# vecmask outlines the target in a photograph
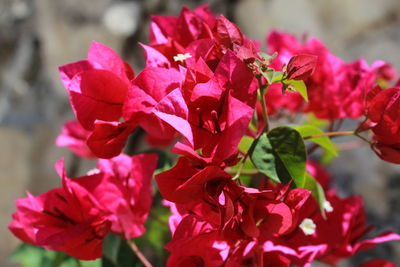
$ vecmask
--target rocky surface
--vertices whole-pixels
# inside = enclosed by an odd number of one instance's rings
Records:
[[[41,193],[58,184],[58,178],[53,168],[54,161],[64,156],[70,165],[74,160],[67,151],[53,146],[62,122],[73,117],[68,103],[67,94],[59,82],[57,66],[84,58],[91,40],[95,40],[103,43],[117,51],[138,70],[143,64],[142,53],[136,41],[146,42],[150,14],[177,14],[184,3],[193,8],[203,1],[161,0],[132,1],[90,0],[1,0],[0,5],[0,145],[0,184],[2,206],[0,210],[0,236],[5,242],[0,242],[0,262],[4,262],[17,243],[5,229],[14,208],[14,199],[22,197],[26,188],[35,193]],[[270,27],[289,31],[301,36],[304,32],[321,39],[338,55],[350,61],[363,56],[370,62],[377,59],[383,59],[391,62],[400,70],[400,4],[398,0],[338,0],[324,1],[302,0],[228,0],[220,1],[207,1],[215,12],[224,14],[238,24],[248,36],[264,42],[266,32]],[[367,148],[343,153],[342,160],[334,162],[330,169],[335,175],[335,184],[344,196],[355,193],[363,195],[371,222],[377,224],[377,231],[388,229],[400,231],[400,167],[380,162]],[[391,259],[400,263],[400,244],[389,244],[380,247],[341,264],[343,266],[353,266],[357,262],[376,257]],[[77,172],[87,171],[94,162],[83,162]]]

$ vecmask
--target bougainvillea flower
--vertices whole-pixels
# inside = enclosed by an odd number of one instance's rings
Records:
[[[366,225],[366,217],[360,197],[351,197],[344,199],[338,198],[333,190],[326,191],[326,198],[330,208],[326,210],[326,218],[318,211],[318,207],[313,198],[304,204],[299,214],[301,215],[299,222],[304,222],[305,218],[310,222],[310,226],[300,224],[290,235],[280,237],[282,241],[275,241],[276,243],[290,248],[297,251],[298,256],[286,255],[292,259],[294,264],[304,264],[309,263],[316,259],[329,264],[335,264],[340,260],[351,256],[359,251],[369,249],[377,244],[394,240],[400,240],[400,235],[390,232],[386,232],[374,238],[363,240],[359,240],[372,229]],[[312,223],[313,227],[310,227]]]
[[[144,49],[144,53],[146,60],[146,67],[164,68],[168,68],[167,69],[171,67],[171,64],[167,58],[157,50],[150,46],[139,43],[143,48]]]
[[[285,78],[289,80],[304,80],[310,76],[313,72],[315,68],[317,61],[317,56],[309,55],[296,55],[291,58],[288,63],[286,69],[286,74]]]
[[[62,128],[61,133],[56,140],[56,145],[60,147],[67,147],[74,153],[80,157],[87,158],[94,158],[95,156],[93,152],[89,148],[86,143],[87,138],[90,134],[90,131],[85,130],[78,121],[69,121],[64,124]]]
[[[212,227],[208,222],[197,216],[189,215],[184,218],[179,225],[176,230],[171,241],[165,246],[167,250],[171,252],[171,254],[168,259],[166,266],[178,266],[182,267],[187,266],[201,266],[208,267],[221,266],[228,255],[229,251],[229,246],[224,242],[217,242],[218,234],[215,228]]]
[[[183,203],[198,200],[207,195],[213,193],[213,188],[219,185],[223,186],[232,177],[217,166],[208,166],[203,169],[198,169],[186,158],[182,157],[174,167],[167,171],[156,175],[156,179],[160,192],[165,199],[177,203]]]
[[[376,60],[371,66],[371,68],[376,72],[378,81],[379,80],[382,80],[386,82],[389,82],[395,80],[397,77],[397,71],[395,67],[391,64],[381,60]]]
[[[278,52],[278,57],[272,62],[272,66],[278,70],[282,68],[284,64],[287,64],[292,56],[300,54],[304,54],[313,55],[318,57],[315,71],[305,81],[308,91],[309,103],[299,103],[290,105],[300,108],[302,108],[296,111],[304,111],[313,112],[318,118],[332,120],[343,118],[359,118],[364,112],[364,103],[367,92],[371,90],[377,78],[376,69],[369,67],[365,61],[361,59],[351,63],[347,64],[337,57],[332,54],[318,39],[312,38],[302,45],[294,36],[277,31],[273,31],[269,34],[267,42],[270,53]],[[278,110],[280,107],[271,103],[271,109]],[[296,99],[291,98],[286,101],[292,101]],[[277,94],[280,92],[276,91],[271,93]],[[273,97],[278,99],[278,94]],[[297,100],[303,102],[299,97]],[[269,94],[267,93],[267,100]]]
[[[174,203],[163,199],[163,204],[169,207],[171,214],[169,218],[169,225],[172,235],[184,217],[188,215],[195,215],[201,217],[211,225],[217,229],[221,227],[226,217],[233,216],[228,212],[224,212],[224,208],[219,199],[222,197],[223,199],[223,194],[216,196],[222,188],[223,184],[218,184],[218,182],[208,186],[209,194],[205,196],[206,201],[192,201],[184,203]],[[225,187],[226,187],[231,185],[235,183],[228,183]],[[212,189],[213,185],[215,187]]]
[[[87,140],[87,144],[90,149],[97,157],[104,158],[111,158],[116,156],[120,154],[127,141],[128,137],[132,132],[135,129],[136,125],[132,123],[122,122],[113,122],[101,121],[97,120],[94,125],[93,132],[89,136]]]
[[[166,57],[174,67],[178,66],[173,57],[179,54],[184,54],[187,46],[194,41],[201,39],[209,39],[212,37],[211,30],[215,22],[215,17],[209,10],[207,6],[204,5],[192,11],[185,7],[183,7],[179,16],[178,17],[162,16],[152,16],[152,21],[150,27],[150,46],[156,49]],[[197,14],[203,14],[200,16]]]
[[[213,71],[215,69],[219,61],[228,50],[232,51],[242,60],[253,60],[257,57],[257,46],[255,42],[248,39],[243,35],[238,27],[221,15],[217,17],[211,13],[207,6],[204,5],[194,10],[183,7],[178,17],[154,16],[152,18],[150,34],[150,46],[162,54],[170,63],[170,65],[176,68],[184,62],[179,62],[173,58],[177,56],[189,54],[192,60],[196,61],[201,57]],[[154,54],[149,56],[153,57]],[[154,62],[154,60],[149,61]]]
[[[103,159],[99,160],[97,168],[89,175],[73,179],[73,181],[88,190],[105,211],[109,214],[108,219],[112,222],[111,229],[112,232],[122,235],[127,239],[136,237],[142,235],[145,231],[144,225],[150,210],[152,202],[152,190],[151,181],[153,173],[157,165],[157,154],[141,154],[130,157],[126,155],[122,154],[109,160]]]
[[[65,87],[69,93],[71,106],[78,120],[83,127],[88,130],[93,130],[95,120],[114,121],[118,121],[122,114],[122,108],[130,81],[134,78],[134,74],[131,68],[111,49],[97,42],[92,42],[88,54],[88,59],[65,65],[60,67],[61,78]]]
[[[202,82],[196,83],[192,86],[192,79],[189,75],[190,81],[184,83],[184,87],[175,89],[161,100],[155,107],[153,111],[155,115],[169,124],[184,136],[187,143],[191,145],[193,150],[202,149],[202,153],[204,157],[218,158],[220,162],[238,152],[236,147],[247,130],[249,122],[253,113],[253,109],[250,103],[254,105],[255,99],[255,91],[252,86],[253,77],[251,73],[240,60],[235,60],[236,56],[231,52],[227,52],[216,69],[215,74],[210,77],[204,77],[203,73],[209,74],[210,72],[203,69],[204,65],[200,65],[201,71],[193,70],[195,76],[201,75],[202,78],[193,78],[197,80],[201,79]],[[191,68],[187,72],[192,72]]]
[[[397,267],[397,265],[391,262],[385,260],[379,259],[375,259],[367,262],[362,263],[359,267]]]
[[[383,138],[387,135],[387,144],[400,142],[400,116],[398,111],[400,107],[400,88],[390,88],[388,89],[382,90],[373,97],[370,101],[368,105],[368,118],[373,122],[377,124],[371,129],[375,135],[379,136],[380,141],[383,142]]]
[[[172,235],[173,235],[177,227],[181,221],[182,221],[183,217],[179,212],[175,203],[169,201],[164,199],[162,202],[162,204],[170,209],[171,214],[168,219],[168,224]]]
[[[171,126],[160,119],[152,113],[153,107],[157,105],[165,96],[173,90],[180,87],[183,80],[183,77],[181,73],[174,69],[170,69],[151,67],[147,67],[133,80],[131,85],[127,94],[127,98],[124,104],[123,111],[123,116],[126,121],[135,121],[153,138],[163,140],[171,140],[175,138],[176,132]]]
[[[263,265],[260,261],[260,256],[263,252],[261,248],[259,248],[257,242],[253,241],[244,241],[236,248],[234,250],[232,254],[228,259],[225,265],[225,266],[229,267],[256,266],[263,266]],[[270,264],[270,262],[267,263]]]
[[[304,105],[304,101],[302,96],[298,92],[294,92],[286,90],[282,90],[282,83],[275,83],[270,85],[266,94],[267,111],[269,115],[274,115],[280,110],[287,110],[293,113],[300,111]],[[260,103],[257,103],[257,112],[261,118],[262,116],[262,108]],[[261,127],[262,128],[263,124]]]
[[[19,238],[25,242],[51,250],[62,251],[74,257],[84,260],[93,260],[102,256],[102,243],[111,226],[111,222],[108,218],[107,213],[103,211],[97,202],[89,192],[83,187],[67,178],[63,169],[63,162],[59,161],[56,166],[62,177],[62,187],[54,189],[36,197],[28,193],[28,198],[16,200],[17,212],[13,214],[13,221],[9,226],[10,231]]]
[[[272,251],[265,252],[263,247],[255,241],[244,241],[234,250],[232,254],[228,259],[225,265],[227,267],[239,267],[264,266],[289,267],[291,262],[288,258],[278,252]]]
[[[391,88],[383,90],[379,87],[375,87],[368,95],[367,102],[367,114],[369,127],[373,133],[373,141],[371,146],[375,153],[382,159],[391,163],[400,164],[400,127],[398,110],[400,107],[400,88]]]
[[[225,239],[235,243],[235,239],[256,238],[263,236],[270,237],[276,235],[282,235],[291,231],[298,225],[299,211],[310,196],[310,191],[303,189],[296,189],[289,192],[286,188],[271,190],[259,190],[252,188],[241,187],[227,186],[224,190],[224,196],[223,207],[219,209],[224,216],[221,220],[221,224],[222,234]]]
[[[142,154],[130,157],[125,155],[121,155],[111,160],[99,160],[97,169],[93,170],[86,176],[73,179],[66,177],[62,159],[56,164],[56,168],[62,178],[63,186],[55,189],[36,197],[28,194],[28,198],[17,200],[17,212],[13,214],[13,220],[9,228],[16,236],[25,242],[52,250],[61,251],[79,259],[88,260],[93,260],[102,256],[102,242],[107,233],[111,232],[122,235],[126,238],[132,238],[142,235],[145,231],[144,225],[151,207],[152,199],[151,179],[157,164],[157,154]]]
[[[372,145],[371,146],[372,150],[383,160],[392,163],[396,164],[400,164],[400,143],[396,144],[387,144],[377,141],[373,141]]]

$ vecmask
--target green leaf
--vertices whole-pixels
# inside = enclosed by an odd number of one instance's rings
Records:
[[[304,142],[300,134],[294,129],[284,126],[283,126],[272,129],[267,135],[274,150],[274,151],[282,162],[287,171],[293,179],[296,184],[300,184],[304,177],[306,170],[306,150]]]
[[[282,181],[278,174],[276,170],[276,165],[277,165],[276,161],[278,160],[277,156],[274,154],[272,145],[271,145],[269,140],[265,134],[264,134],[257,139],[255,139],[249,152],[250,158],[253,163],[259,171],[267,176],[271,179],[277,182],[283,183],[288,181]]]
[[[110,262],[116,265],[118,261],[118,254],[121,244],[122,240],[118,236],[110,234],[108,235],[107,235],[103,243],[103,258],[107,258]]]
[[[271,83],[274,83],[281,82],[283,78],[283,72],[274,72],[273,79],[272,77]]]
[[[134,264],[139,262],[139,261],[131,250],[127,244],[125,240],[123,240],[117,235],[110,234],[106,236],[103,244],[103,248],[102,267],[123,267],[134,266]]]
[[[254,138],[247,136],[243,136],[243,137],[240,142],[238,147],[239,151],[241,151],[243,153],[247,153],[247,152],[250,148],[252,143],[254,140]]]
[[[258,55],[265,60],[269,60],[270,61],[277,57],[278,53],[276,52],[271,55],[268,54],[263,52],[259,52]]]
[[[300,80],[284,80],[283,83],[288,86],[290,90],[294,90],[300,93],[304,100],[308,102],[308,98],[307,89],[305,84],[304,81]]]
[[[25,267],[30,267],[41,266],[43,255],[44,250],[43,249],[26,244],[21,244],[13,254],[11,257],[11,262],[16,262],[20,264]]]
[[[337,150],[334,144],[329,137],[325,136],[319,136],[321,137],[317,137],[308,139],[308,141],[310,141],[316,144],[317,144],[323,148],[329,153],[331,153],[335,158],[338,154]],[[305,125],[303,126],[295,127],[295,128],[300,134],[303,138],[308,136],[317,135],[322,133],[324,132],[320,129],[314,126],[309,125]]]
[[[270,84],[278,82],[282,82],[281,81],[283,77],[283,72],[275,72],[275,70],[271,68],[267,68],[265,71],[261,70],[260,71],[261,73],[265,78],[268,82]]]
[[[35,267],[39,266],[44,267],[78,267],[78,260],[69,256],[62,252],[58,252],[54,251],[46,250],[42,248],[27,244],[23,243],[25,244],[21,244],[11,257],[11,261],[16,262],[20,264],[25,267]]]
[[[268,68],[264,71],[262,70],[260,71],[261,73],[268,82],[270,85],[274,76],[274,71],[275,73],[274,69],[270,68]]]
[[[300,187],[310,190],[313,196],[319,205],[322,214],[325,218],[325,213],[324,204],[326,200],[323,188],[322,187],[316,180],[314,177],[313,177],[308,173],[306,173],[303,185]]]
[[[96,259],[98,260],[90,261],[80,261],[81,267],[101,267],[102,265],[102,260],[100,259]]]
[[[266,134],[264,134],[254,141],[249,152],[251,160],[258,170],[273,180],[280,183],[287,183],[292,178],[294,181],[296,186],[298,187],[304,183],[304,176],[306,172],[306,149],[302,137],[296,130],[286,126],[282,126],[273,129]]]
[[[161,258],[165,251],[164,246],[168,241],[170,235],[170,231],[168,225],[168,219],[170,214],[170,210],[166,207],[161,205],[153,205],[150,217],[146,223],[145,228],[147,229],[146,233],[142,236],[136,239],[136,244],[141,247],[145,247],[157,254],[157,258]]]
[[[252,118],[250,122],[249,127],[251,131],[257,132],[258,128],[258,116],[256,111],[254,111]],[[258,90],[258,94],[259,96],[259,92]]]

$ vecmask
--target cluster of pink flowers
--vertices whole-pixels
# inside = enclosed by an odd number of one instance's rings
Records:
[[[77,121],[67,122],[57,140],[58,146],[67,146],[80,157],[99,157],[98,167],[82,177],[71,179],[66,176],[62,161],[57,161],[56,168],[62,180],[62,186],[36,197],[29,194],[27,198],[17,200],[17,211],[9,228],[19,238],[27,243],[66,253],[79,259],[91,260],[102,256],[102,241],[109,232],[127,239],[138,237],[145,232],[144,224],[152,205],[152,177],[157,165],[157,156],[153,154],[126,155],[121,153],[130,134],[138,127],[145,130],[148,143],[154,146],[162,146],[176,142],[171,152],[180,156],[173,167],[155,176],[158,189],[172,213],[169,220],[172,239],[165,247],[170,253],[166,266],[308,266],[316,260],[331,264],[380,243],[400,239],[400,235],[388,231],[369,240],[362,237],[369,231],[361,197],[340,198],[330,186],[330,176],[318,163],[307,160],[306,170],[325,197],[319,202],[313,190],[290,181],[285,184],[278,183],[259,173],[254,176],[255,186],[240,184],[240,172],[251,151],[239,151],[240,141],[246,136],[257,140],[270,130],[266,115],[279,118],[284,114],[311,112],[317,117],[331,122],[347,118],[363,119],[355,134],[372,129],[373,137],[370,144],[379,157],[389,162],[400,163],[400,88],[382,89],[396,78],[394,67],[379,60],[370,66],[362,59],[348,64],[332,54],[319,40],[313,38],[301,44],[293,35],[275,31],[268,35],[267,44],[271,56],[259,53],[259,44],[243,35],[239,28],[223,16],[214,16],[205,5],[194,10],[183,8],[178,17],[153,16],[151,24],[149,45],[142,44],[146,59],[146,67],[138,74],[111,49],[99,43],[92,42],[86,59],[60,67],[61,79],[68,92]],[[307,86],[308,103],[301,92],[293,92],[298,81]],[[383,266],[383,261],[372,261],[362,266]]]
[[[19,238],[26,243],[40,246],[51,250],[62,251],[74,257],[85,260],[92,260],[102,256],[102,244],[105,237],[109,232],[119,234],[125,238],[133,238],[141,235],[146,231],[143,225],[146,220],[151,207],[152,196],[151,179],[157,163],[157,154],[143,154],[130,157],[122,154],[110,160],[99,159],[97,168],[90,171],[86,176],[71,179],[66,176],[63,159],[56,162],[56,169],[62,179],[62,186],[51,190],[36,197],[28,193],[27,198],[17,200],[17,212],[13,214],[13,221],[8,228]]]

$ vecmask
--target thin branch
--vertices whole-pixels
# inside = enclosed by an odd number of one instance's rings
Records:
[[[265,99],[265,95],[267,87],[267,85],[262,83],[262,79],[260,74],[259,76],[258,74],[257,79],[260,91],[260,100],[262,107],[262,112],[264,120],[265,125],[264,132],[268,132],[269,130],[269,119],[268,115],[267,110]]]
[[[244,166],[246,159],[247,161],[248,155],[249,157],[248,150],[241,162],[241,164],[240,164],[235,176],[231,179],[234,180],[235,180],[239,179],[242,172],[242,170]]]
[[[353,131],[342,131],[338,132],[327,132],[319,134],[308,136],[307,136],[303,138],[304,140],[316,138],[320,137],[329,136],[327,137],[332,136],[349,135],[355,135],[355,132]]]
[[[132,239],[128,239],[127,242],[130,247],[132,250],[143,264],[146,267],[153,267],[153,266],[147,259],[144,255],[139,249],[136,244]]]
[[[241,170],[240,174],[238,175],[255,175],[261,172],[257,171],[259,170],[253,169],[251,170]],[[225,171],[230,174],[235,175],[239,172],[237,171],[239,170],[229,169]]]

